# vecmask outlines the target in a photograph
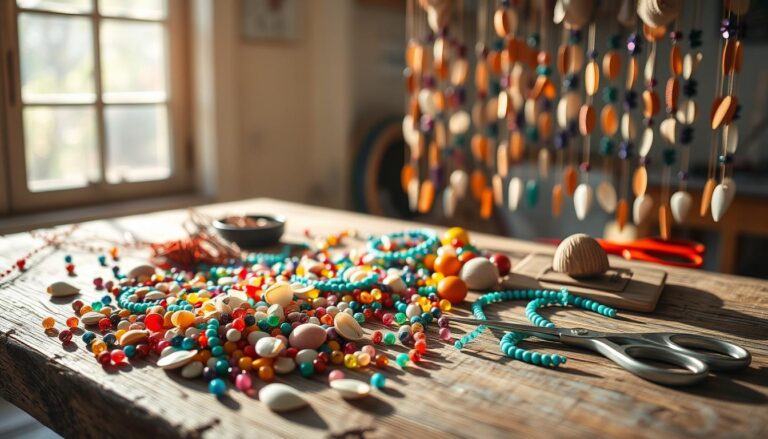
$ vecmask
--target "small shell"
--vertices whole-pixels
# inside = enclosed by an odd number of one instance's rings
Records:
[[[309,405],[300,392],[287,385],[279,383],[272,383],[262,388],[259,392],[259,400],[263,402],[270,410],[277,412],[294,410]]]
[[[599,88],[600,76],[600,72],[599,67],[595,61],[590,61],[587,65],[585,69],[585,89],[588,96],[594,96]]]
[[[683,65],[680,49],[678,45],[673,45],[670,50],[670,66],[671,72],[673,76],[679,76],[682,72],[683,68],[682,67],[682,63]]]
[[[295,362],[299,364],[306,363],[311,363],[317,358],[318,354],[317,350],[311,349],[302,349],[295,355]]]
[[[510,180],[508,187],[508,206],[510,210],[515,211],[520,206],[520,202],[523,198],[524,189],[524,185],[522,179],[518,177],[515,177]]]
[[[60,282],[55,282],[48,286],[47,293],[54,297],[66,297],[78,294],[80,289],[66,282],[58,281]]]
[[[137,330],[135,329],[126,331],[121,337],[119,341],[121,346],[134,345],[142,342],[147,339],[149,335],[149,331],[145,330]]]
[[[598,242],[593,238],[585,234],[574,234],[563,240],[557,248],[554,255],[552,267],[554,271],[565,273],[573,277],[587,277],[596,276],[604,273],[608,270],[609,266],[607,255]]]
[[[657,93],[651,90],[644,90],[642,96],[644,105],[643,110],[643,114],[646,118],[650,118],[656,115],[660,110],[660,101],[659,97]]]
[[[351,379],[337,379],[329,382],[330,387],[338,391],[343,398],[348,399],[355,399],[362,398],[369,395],[371,391],[370,385],[362,381]]]
[[[720,221],[734,199],[736,187],[731,181],[725,182],[724,182],[716,186],[713,191],[711,201],[711,211],[713,220],[716,222]]]
[[[676,126],[677,122],[674,117],[668,117],[660,123],[659,127],[659,131],[663,139],[669,143],[670,145],[674,145],[676,142],[676,132],[677,134]]]
[[[705,217],[709,210],[714,189],[717,184],[713,178],[709,178],[705,184],[702,193],[700,208],[699,212],[701,217]]]
[[[264,300],[269,304],[278,304],[285,308],[293,299],[293,291],[289,283],[285,282],[277,282],[268,288],[264,294]]]
[[[589,135],[593,131],[596,121],[596,114],[595,110],[593,106],[589,104],[583,104],[580,110],[579,117],[579,127],[580,133],[584,136]]]
[[[510,18],[510,14],[506,8],[499,8],[495,11],[494,18],[494,28],[496,33],[499,38],[503,38],[509,35],[511,29]]]
[[[609,180],[605,180],[598,184],[596,191],[596,198],[598,203],[603,210],[608,213],[612,213],[616,210],[617,204],[617,194],[614,186]]]
[[[280,374],[287,374],[291,372],[295,369],[296,365],[295,361],[289,357],[279,357],[274,361],[273,366],[275,373]]]
[[[358,321],[350,315],[344,312],[339,312],[334,319],[334,327],[337,333],[342,337],[348,340],[353,341],[361,340],[364,336],[363,331]]]
[[[697,52],[693,53],[688,53],[684,56],[683,63],[683,76],[686,80],[690,79],[697,69],[703,57],[702,52]]]
[[[548,148],[543,148],[539,150],[538,159],[538,170],[540,178],[545,180],[549,177],[550,161],[550,152]]]
[[[156,273],[155,267],[147,264],[143,264],[135,267],[130,270],[127,275],[127,279],[134,279],[141,280],[149,278]]]
[[[574,204],[576,215],[579,220],[584,220],[591,209],[593,200],[593,192],[591,186],[585,183],[581,183],[576,189],[574,193]]]
[[[81,322],[87,326],[92,325],[96,325],[102,319],[106,317],[105,315],[99,312],[91,311],[81,316]]]
[[[735,153],[738,147],[738,126],[734,124],[730,124],[725,126],[723,130],[723,143],[725,146],[727,152],[731,154]]]
[[[450,185],[453,189],[455,193],[457,199],[462,199],[465,197],[469,182],[469,178],[465,170],[457,169],[452,172],[450,176]]]
[[[184,366],[190,362],[194,358],[197,353],[197,350],[175,350],[166,355],[162,356],[157,362],[157,366],[166,370],[176,369]]]
[[[624,113],[621,118],[621,122],[620,125],[622,137],[625,140],[631,141],[634,140],[637,134],[637,127],[634,118],[632,118],[630,113]]]
[[[698,115],[698,106],[696,102],[691,99],[683,101],[680,107],[677,111],[676,116],[677,120],[681,123],[690,125],[697,119]]]
[[[654,134],[653,129],[649,127],[645,128],[641,137],[640,145],[638,150],[638,154],[641,158],[647,156],[651,149],[653,144]]]
[[[268,358],[273,358],[279,355],[281,351],[285,348],[285,344],[280,338],[272,337],[263,337],[256,342],[255,349],[256,353],[261,357]]]
[[[723,97],[712,116],[711,123],[712,129],[717,129],[724,125],[728,125],[731,121],[735,113],[738,103],[736,97],[731,95]]]
[[[641,166],[636,169],[632,180],[632,184],[633,192],[637,198],[641,196],[641,195],[645,194],[647,187],[648,179],[647,170],[645,166]]]
[[[653,200],[651,196],[647,194],[643,194],[636,198],[633,204],[633,219],[635,224],[638,225],[645,221],[650,213],[652,209],[653,205]]]
[[[630,57],[628,65],[628,69],[626,75],[626,84],[625,82],[626,89],[631,89],[635,86],[639,73],[639,69],[638,62],[636,57]]]
[[[670,208],[672,216],[677,223],[683,223],[686,219],[690,211],[692,204],[692,196],[687,192],[681,191],[677,191],[670,197]]]
[[[483,257],[475,257],[466,262],[461,269],[459,276],[466,284],[470,290],[477,290],[481,291],[493,288],[498,284],[499,274],[497,267],[489,260]]]

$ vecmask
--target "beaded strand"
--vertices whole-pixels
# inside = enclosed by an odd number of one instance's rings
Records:
[[[484,310],[484,306],[505,301],[518,300],[531,300],[526,307],[525,316],[535,325],[540,327],[555,328],[554,324],[539,314],[537,310],[540,308],[553,305],[572,306],[595,312],[610,318],[616,317],[616,310],[593,300],[571,295],[565,288],[559,291],[549,290],[530,290],[510,290],[491,292],[485,294],[477,299],[471,306],[474,317],[481,320],[488,320]],[[531,364],[548,367],[556,367],[568,361],[565,356],[557,354],[544,354],[523,349],[516,346],[517,343],[527,338],[528,334],[513,331],[505,334],[498,344],[503,354],[510,358]],[[461,337],[454,345],[456,349],[460,350],[488,329],[487,325],[479,325],[475,329]]]

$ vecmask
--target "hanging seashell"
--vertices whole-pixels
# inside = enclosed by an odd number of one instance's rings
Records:
[[[510,15],[507,8],[499,8],[495,11],[494,18],[494,29],[496,33],[499,38],[503,38],[509,35],[511,30]]]
[[[456,112],[450,117],[448,126],[451,134],[458,135],[463,134],[467,132],[471,126],[471,119],[468,113],[464,109]]]
[[[677,191],[670,197],[670,208],[672,216],[676,223],[680,224],[684,222],[689,214],[692,203],[692,196],[688,192],[682,191]]]
[[[486,187],[486,178],[484,173],[480,169],[476,169],[472,172],[471,181],[471,191],[473,196],[476,200],[480,201],[484,191]]]
[[[580,133],[584,136],[589,135],[592,131],[596,122],[596,118],[595,111],[593,106],[589,104],[583,104],[580,110],[579,117],[579,127]]]
[[[497,206],[503,206],[504,201],[503,194],[503,180],[500,175],[496,174],[492,177],[492,185],[494,200],[494,204]]]
[[[594,61],[590,61],[587,65],[585,69],[585,79],[584,77],[585,85],[585,90],[588,96],[594,96],[599,88],[600,78],[600,70],[598,64]]]
[[[694,123],[698,116],[698,106],[696,102],[692,99],[688,99],[682,103],[676,114],[677,120],[681,123],[689,125]]]
[[[638,225],[645,221],[650,213],[653,207],[653,200],[651,196],[647,194],[642,194],[635,199],[633,206],[633,220],[636,225]]]
[[[659,128],[660,133],[663,139],[671,145],[674,145],[676,142],[676,128],[677,122],[674,117],[668,117],[660,123]]]
[[[615,106],[612,104],[606,104],[601,111],[600,122],[601,120],[601,129],[604,134],[609,137],[614,135],[618,130],[619,124],[619,120],[618,113]]]
[[[413,148],[417,144],[419,136],[419,130],[414,126],[414,118],[409,114],[404,117],[403,122],[403,135],[405,140],[407,144]]]
[[[496,166],[497,172],[501,177],[505,178],[508,176],[509,164],[509,153],[508,145],[502,141],[497,148],[496,161]]]
[[[606,79],[611,80],[617,79],[621,72],[621,58],[617,50],[610,50],[604,55],[602,63],[602,67],[603,73],[606,77]]]
[[[576,189],[574,193],[574,204],[576,215],[579,220],[584,220],[591,209],[593,197],[592,187],[585,183],[581,183]]]
[[[555,218],[559,217],[561,213],[562,201],[562,185],[558,183],[553,186],[552,193],[552,203],[551,207],[552,215]]]
[[[533,208],[537,205],[539,196],[539,186],[538,181],[534,179],[529,179],[526,183],[525,191],[526,201],[529,207]]]
[[[649,127],[645,128],[641,137],[640,146],[638,150],[638,155],[641,157],[645,157],[650,151],[652,147],[653,143],[654,133],[652,128]]]
[[[695,72],[700,64],[703,57],[702,52],[698,51],[694,53],[688,53],[684,56],[683,61],[683,79],[689,80]]]
[[[553,24],[559,25],[563,21],[565,17],[565,13],[564,0],[556,0],[553,13]]]
[[[578,176],[576,167],[573,165],[567,165],[563,171],[563,176],[564,188],[568,196],[573,196],[575,190],[578,183]]]
[[[576,29],[580,28],[589,22],[592,17],[594,6],[594,0],[569,0],[561,2],[564,12],[563,20],[568,27]]]
[[[538,169],[539,177],[544,180],[547,180],[549,176],[550,164],[551,163],[550,156],[550,152],[547,148],[543,148],[539,150],[538,157]]]
[[[469,178],[465,170],[460,169],[455,169],[451,174],[449,181],[450,185],[453,189],[454,192],[457,199],[462,199],[465,197],[469,181]]]
[[[638,0],[637,7],[637,15],[646,25],[656,27],[665,26],[677,18],[682,10],[682,0]]]
[[[421,110],[424,114],[436,115],[439,110],[435,97],[435,92],[431,89],[425,88],[420,90],[418,94],[418,100],[419,106]]]
[[[728,186],[729,186],[729,190],[727,192],[728,195],[727,204],[729,207],[731,203],[735,197],[735,193],[736,185],[734,180],[730,177],[726,177],[722,180],[721,184]]]
[[[643,103],[644,103],[643,114],[646,118],[651,118],[657,114],[660,110],[660,100],[658,95],[655,91],[649,90],[645,90],[642,95]]]
[[[450,186],[449,186],[444,189],[443,194],[443,209],[445,216],[450,218],[454,216],[456,206],[457,202],[455,193],[454,189]]]
[[[515,211],[519,206],[520,202],[523,197],[523,193],[524,189],[523,181],[518,177],[513,177],[510,181],[508,187],[508,206],[510,210]]]
[[[636,197],[640,197],[641,195],[645,194],[647,187],[648,179],[647,170],[645,166],[639,166],[635,171],[633,177],[632,184],[633,192]]]
[[[431,180],[425,180],[422,184],[420,189],[418,205],[418,209],[419,213],[424,214],[428,213],[432,208],[435,196],[435,187]]]
[[[621,132],[623,140],[631,141],[635,139],[637,134],[637,128],[635,120],[632,118],[630,113],[623,113],[621,120]]]
[[[666,204],[662,204],[659,208],[659,232],[662,239],[665,240],[669,239],[671,235],[671,220],[670,215],[669,208]]]
[[[711,205],[712,218],[715,222],[719,222],[729,207],[735,195],[735,185],[724,182],[716,186],[712,194]]]
[[[80,289],[66,282],[61,281],[50,284],[47,288],[47,293],[54,297],[66,297],[78,294]]]
[[[504,90],[500,90],[497,100],[496,117],[500,120],[505,119],[511,108],[511,104],[510,99],[508,93]]]
[[[638,62],[636,57],[630,57],[626,76],[626,80],[625,85],[626,89],[631,89],[635,86],[639,73],[639,69]]]
[[[618,226],[619,231],[622,231],[627,222],[628,218],[629,210],[629,205],[626,199],[621,198],[618,203],[616,213],[616,219]]]
[[[558,246],[553,257],[552,269],[557,272],[564,273],[574,278],[592,277],[604,274],[609,268],[609,263],[607,255],[605,251],[595,239],[585,234],[574,234],[563,240]]]
[[[419,183],[418,179],[414,177],[409,181],[407,191],[408,195],[409,207],[410,211],[416,212],[418,207],[419,191]]]
[[[728,153],[731,154],[735,153],[738,147],[738,127],[734,124],[729,124],[724,127],[723,132],[723,143]]]
[[[706,216],[709,210],[714,189],[717,184],[714,178],[709,178],[706,182],[703,189],[701,201],[700,208],[699,212],[701,217]]]
[[[489,219],[491,217],[493,210],[493,194],[491,188],[484,188],[481,195],[480,200],[480,214],[481,218],[485,219]]]
[[[609,180],[604,180],[598,184],[596,191],[596,197],[598,204],[606,213],[612,213],[616,210],[617,204],[617,194],[613,184]]]

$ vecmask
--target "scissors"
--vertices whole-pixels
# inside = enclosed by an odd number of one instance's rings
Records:
[[[644,238],[630,242],[624,243],[609,241],[602,239],[597,240],[607,253],[621,256],[628,260],[637,260],[657,263],[666,265],[693,268],[699,268],[703,267],[705,247],[703,244],[694,241],[679,239]]]
[[[701,335],[682,333],[604,333],[581,328],[548,328],[490,320],[450,317],[451,321],[476,325],[482,325],[526,334],[547,340],[558,341],[567,345],[582,347],[598,352],[632,373],[647,380],[666,385],[688,385],[696,383],[704,379],[710,371],[724,371],[745,368],[751,363],[751,354],[741,346],[719,339]],[[665,368],[642,360],[654,360],[676,366],[676,368]]]

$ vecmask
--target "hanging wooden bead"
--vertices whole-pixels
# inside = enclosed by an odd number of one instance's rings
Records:
[[[596,122],[596,118],[595,111],[593,106],[589,104],[583,104],[580,110],[579,117],[579,127],[580,133],[584,136],[589,135],[593,130]]]

